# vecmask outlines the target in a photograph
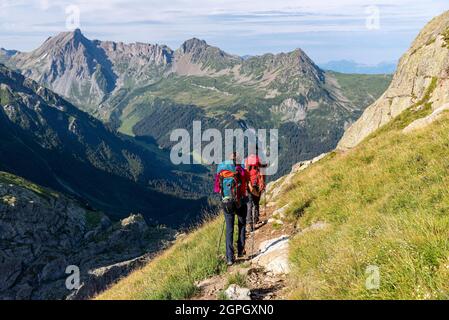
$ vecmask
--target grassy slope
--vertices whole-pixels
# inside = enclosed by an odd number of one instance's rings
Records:
[[[445,299],[449,298],[449,210],[449,167],[447,158],[449,153],[449,114],[425,129],[406,135],[401,132],[403,128],[417,118],[423,117],[431,111],[413,106],[401,115],[366,139],[359,147],[345,154],[333,154],[298,175],[291,185],[287,187],[279,205],[290,203],[290,219],[303,228],[317,221],[326,221],[330,226],[325,230],[298,235],[293,239],[290,252],[293,269],[290,279],[291,298],[300,299]],[[195,291],[194,282],[205,278],[214,273],[215,265],[214,257],[219,234],[219,220],[215,220],[196,231],[146,266],[101,295],[99,299],[181,299],[191,297]],[[366,268],[372,264],[380,268],[381,283],[379,289],[370,291],[365,288]]]
[[[166,251],[162,253],[142,269],[133,273],[119,282],[119,283],[97,297],[97,299],[104,300],[114,300],[118,299],[122,300],[149,299],[183,299],[188,298],[194,295],[196,289],[194,283],[196,281],[205,279],[217,272],[217,267],[219,272],[225,269],[222,262],[217,266],[217,259],[216,259],[218,240],[221,231],[222,219],[215,219],[197,230],[182,240],[178,240],[176,244]],[[221,250],[225,248],[222,240]]]
[[[449,212],[449,168],[447,158],[449,151],[449,116],[445,115],[444,119],[425,129],[409,135],[402,134],[400,130],[404,125],[391,127],[379,134],[374,135],[350,153],[334,155],[307,170],[297,178],[289,192],[283,196],[284,204],[293,200],[290,213],[297,218],[300,226],[305,227],[316,221],[327,221],[331,227],[324,231],[297,236],[293,242],[291,250],[291,258],[294,268],[292,276],[292,297],[300,299],[445,299],[449,298]],[[379,290],[369,291],[365,289],[365,270],[370,264],[380,267],[381,285]]]

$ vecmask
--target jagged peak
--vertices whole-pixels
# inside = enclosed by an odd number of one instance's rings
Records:
[[[205,40],[202,40],[194,37],[194,38],[189,39],[187,40],[182,44],[180,49],[181,49],[183,53],[187,53],[199,50],[203,50],[208,48],[209,47],[210,47]]]
[[[80,43],[86,44],[90,42],[90,40],[86,38],[83,34],[80,29],[76,28],[75,30],[66,32],[62,32],[53,37],[48,38],[46,42],[45,42],[43,46],[48,46],[48,45],[60,47],[65,45],[69,43],[79,44]]]
[[[212,69],[219,70],[231,67],[236,64],[240,63],[244,60],[241,57],[229,54],[217,47],[209,45],[206,41],[197,38],[193,38],[184,42],[181,46],[177,51],[179,55],[187,55],[191,56],[190,60],[194,63],[203,65],[203,67],[208,67]]]
[[[0,51],[1,53],[6,55],[7,56],[12,56],[20,52],[16,50],[12,50],[6,49],[2,47],[1,46]]]

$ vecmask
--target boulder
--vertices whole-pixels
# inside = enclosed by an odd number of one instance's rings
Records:
[[[259,253],[254,259],[253,257],[253,262],[260,266],[264,268],[275,275],[288,274],[290,271],[290,266],[288,258],[289,254],[289,237],[285,235],[284,236],[266,241],[261,244],[259,249]]]
[[[246,288],[242,288],[235,284],[231,284],[225,292],[226,297],[231,300],[251,300],[251,296],[250,298],[251,293],[250,289]]]

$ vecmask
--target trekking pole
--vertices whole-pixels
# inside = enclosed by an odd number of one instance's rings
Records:
[[[254,215],[254,210],[255,212],[254,202],[252,206],[251,205],[251,210],[252,228],[251,226],[252,232],[252,237],[251,254],[251,267],[252,265],[254,256],[254,252],[255,236],[255,232]]]
[[[225,225],[225,219],[223,219],[223,221],[221,231],[217,248],[217,254],[216,252],[217,261],[216,272],[217,274],[219,270],[220,258],[219,256],[221,244],[224,231]]]
[[[266,207],[267,209],[267,200],[266,195],[267,197],[266,193],[266,189],[264,192],[264,211],[265,219],[268,219],[267,212]]]

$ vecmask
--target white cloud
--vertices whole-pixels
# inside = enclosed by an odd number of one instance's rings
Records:
[[[448,0],[396,0],[393,4],[386,0],[341,0],[335,1],[321,0],[197,0],[61,0],[0,0],[0,46],[29,50],[36,46],[47,36],[65,30],[65,8],[70,5],[78,5],[81,13],[81,27],[88,36],[130,42],[138,41],[166,43],[177,46],[184,40],[193,36],[205,38],[209,41],[223,43],[226,38],[238,44],[226,44],[230,48],[236,48],[237,54],[246,49],[246,43],[258,43],[257,38],[264,37],[267,43],[276,42],[291,43],[291,46],[303,43],[311,43],[311,39],[302,39],[312,33],[356,33],[365,32],[370,36],[365,23],[366,16],[365,7],[375,5],[380,8],[381,31],[393,36],[406,32],[416,33],[430,18],[449,8]],[[252,53],[260,53],[261,47],[255,47]],[[299,40],[289,39],[294,35]],[[273,51],[281,49],[275,47]]]

